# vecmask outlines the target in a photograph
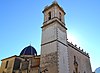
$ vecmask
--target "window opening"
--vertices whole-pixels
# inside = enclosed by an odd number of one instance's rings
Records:
[[[74,61],[76,61],[76,56],[74,56]]]
[[[8,65],[8,61],[6,61],[6,65],[5,67],[6,69]]]
[[[59,18],[61,22],[61,13],[59,11]]]
[[[50,21],[51,17],[51,12],[49,12],[48,14],[48,18]]]

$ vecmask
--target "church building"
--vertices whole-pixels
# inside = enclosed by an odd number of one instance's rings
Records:
[[[65,22],[64,18],[65,14],[66,14],[61,6],[55,1],[49,6],[46,6],[43,11],[44,17],[44,19],[42,27],[42,31],[41,48],[41,54],[39,55],[37,55],[37,53],[36,49],[32,46],[30,45],[24,48],[21,52],[19,56],[15,55],[1,60],[2,62],[0,69],[0,73],[92,73],[92,71],[91,67],[89,54],[80,49],[81,48],[76,46],[78,45],[74,45],[70,42],[68,42],[67,37],[67,27],[65,26]]]

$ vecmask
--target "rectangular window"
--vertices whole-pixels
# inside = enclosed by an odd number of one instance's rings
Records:
[[[59,11],[59,18],[61,22],[62,16],[60,12]]]
[[[50,21],[51,17],[51,12],[49,12],[48,14],[48,18]]]
[[[10,61],[6,61],[5,69],[6,68],[8,67],[8,62]]]

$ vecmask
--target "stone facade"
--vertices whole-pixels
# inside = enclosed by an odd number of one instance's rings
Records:
[[[2,60],[1,69],[1,73],[12,73],[13,69],[14,63],[16,56],[11,56],[13,57],[7,58]]]
[[[17,55],[7,58],[3,59],[2,62],[0,69],[0,73],[92,73],[90,61],[90,57],[89,57],[88,53],[85,52],[79,48],[77,48],[77,45],[73,45],[73,44],[67,41],[67,27],[66,29],[65,24],[64,17],[66,13],[64,11],[55,0],[50,6],[46,6],[44,10],[43,11],[44,16],[44,20],[42,28],[42,33],[41,50],[41,55],[34,54],[28,55],[25,54],[30,53],[29,51],[32,50],[32,46],[28,47],[28,52],[27,50],[26,52],[27,46],[25,49],[26,53],[22,51],[23,54],[18,56],[15,56]],[[34,52],[34,50],[32,51]],[[35,52],[36,54],[36,51]]]
[[[79,47],[78,49],[76,45],[70,45],[73,44],[68,42],[68,55],[69,65],[70,73],[72,73],[76,72],[76,70],[77,68],[77,72],[80,73],[92,73],[90,61],[90,58],[88,54],[82,51],[84,50],[80,50],[80,48]],[[75,67],[75,63],[77,63],[77,67],[76,69]]]
[[[14,56],[7,58],[2,60],[1,69],[0,73],[29,73],[27,72],[31,73],[38,73],[38,69],[40,64],[40,56],[34,57],[35,56],[28,57]],[[34,71],[35,72],[33,72],[33,71]]]

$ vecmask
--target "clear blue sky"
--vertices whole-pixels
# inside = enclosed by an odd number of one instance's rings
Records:
[[[41,44],[41,28],[43,21],[43,16],[42,11],[46,5],[50,5],[53,1],[54,0],[0,0],[0,60],[4,58],[9,57],[15,55],[19,55],[22,49],[30,44],[35,47],[38,52],[38,54],[40,54]],[[57,0],[60,6],[62,6],[66,13],[67,13],[65,17],[66,26],[68,29],[67,33],[76,40],[76,44],[77,44],[83,49],[87,52],[89,53],[92,66],[93,71],[98,67],[100,66],[100,0]]]

